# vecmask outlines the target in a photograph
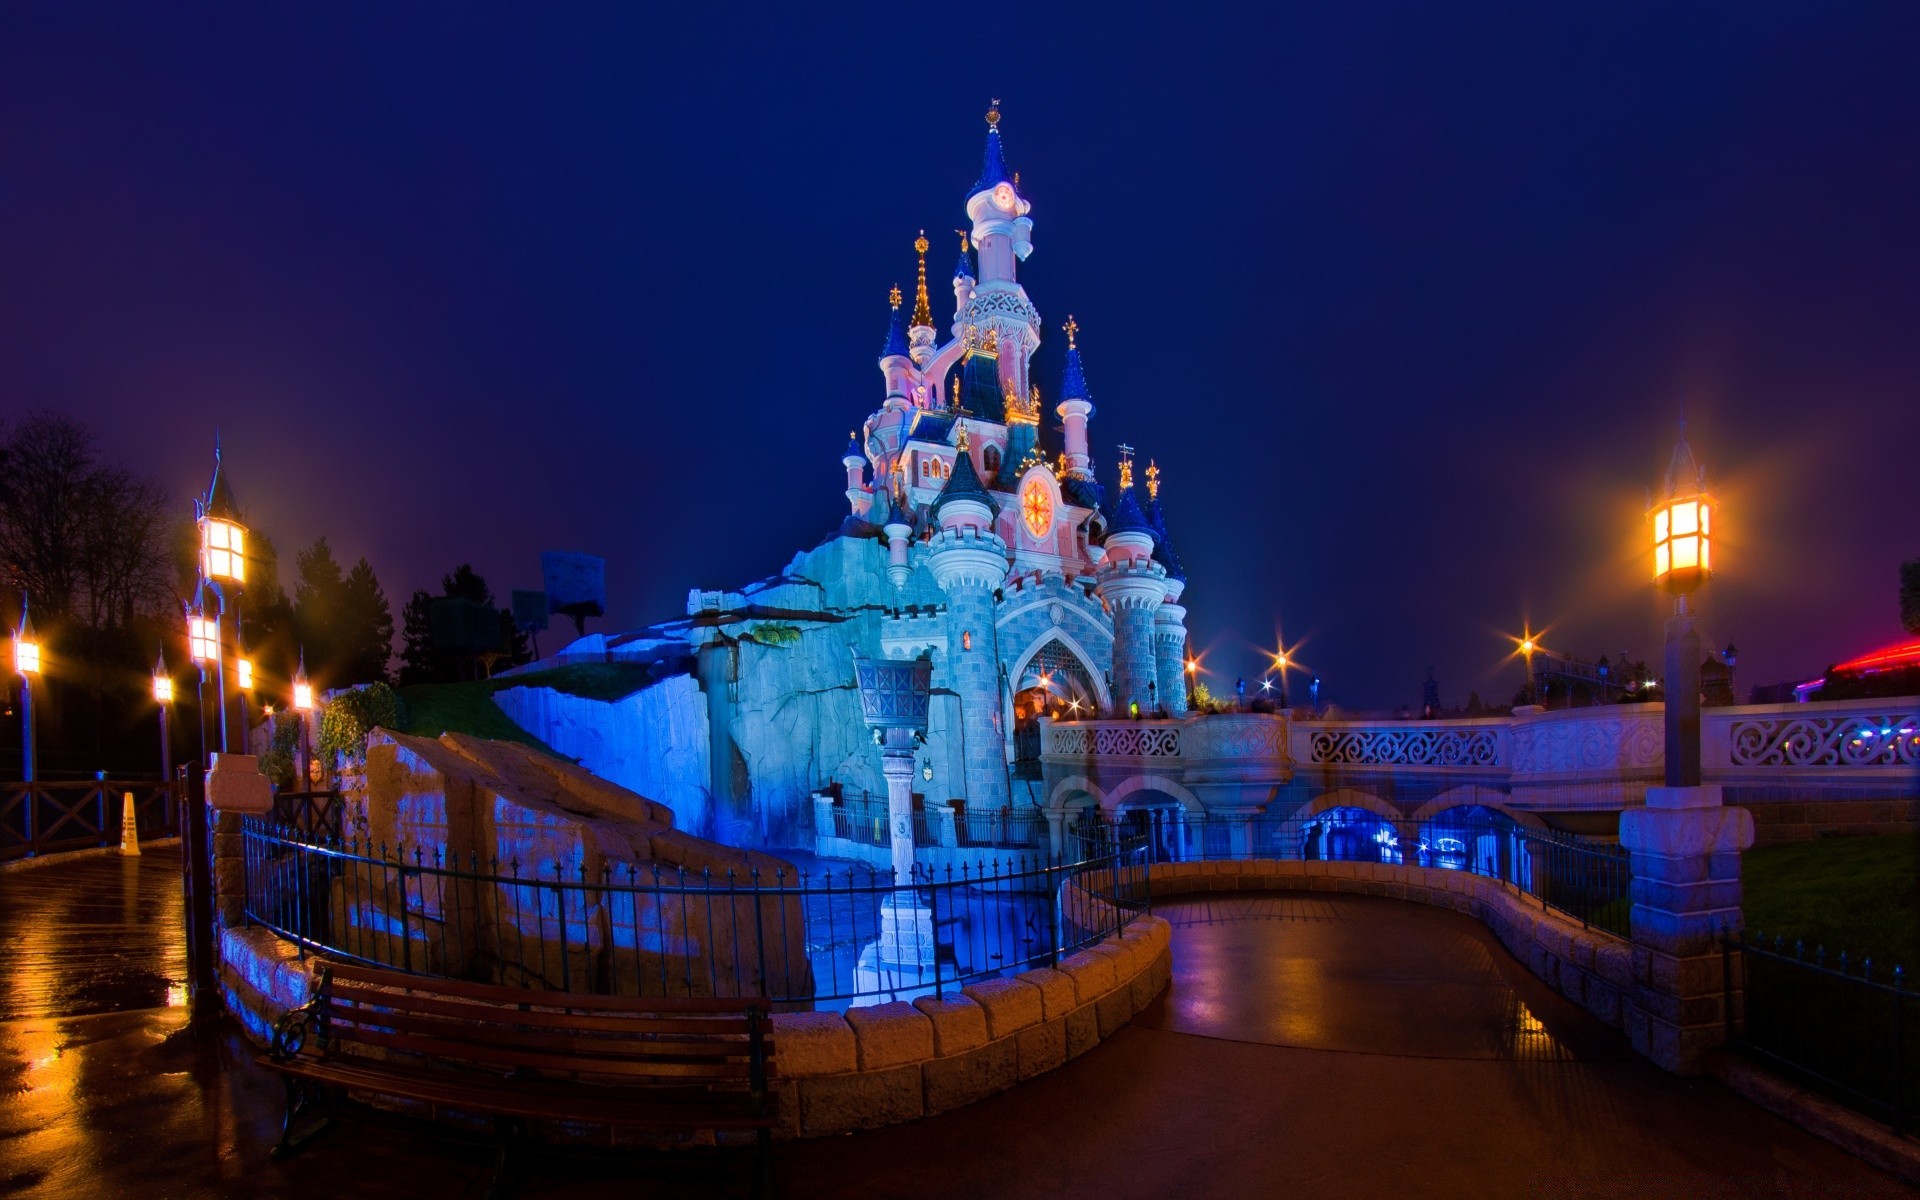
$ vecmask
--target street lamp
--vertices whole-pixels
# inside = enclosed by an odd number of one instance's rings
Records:
[[[1705,491],[1704,476],[1687,442],[1683,423],[1665,480],[1662,498],[1650,506],[1655,582],[1675,597],[1675,614],[1665,625],[1665,782],[1667,787],[1697,787],[1700,783],[1700,638],[1689,607],[1689,596],[1712,576],[1712,517],[1716,504]]]
[[[152,680],[152,693],[159,716],[162,771],[161,777],[163,786],[170,786],[172,775],[170,735],[170,712],[174,699],[174,686],[162,655],[157,657]]]
[[[230,588],[236,597],[245,584],[247,530],[240,521],[233,495],[223,469],[221,448],[216,438],[214,474],[205,498],[195,498],[196,520],[200,536],[200,574],[203,582],[212,588],[217,601],[213,625],[213,652],[214,672],[220,704],[220,750],[229,751],[229,694],[226,684],[226,657],[223,627],[228,608]],[[243,660],[242,670],[250,677],[252,667]],[[243,708],[242,738],[245,733]]]
[[[42,646],[32,627],[27,603],[23,597],[21,617],[13,638],[13,663],[20,680],[22,716],[23,780],[30,784],[36,779],[35,760],[35,733],[32,703],[32,679],[42,671]],[[29,839],[31,835],[32,798],[30,794],[26,800],[29,818]]]
[[[1524,663],[1525,670],[1524,693],[1525,703],[1529,705],[1537,704],[1536,688],[1533,659],[1535,653],[1540,647],[1529,631],[1524,633],[1518,644]]]
[[[304,666],[304,651],[302,648],[292,686],[292,704],[300,724],[302,744],[300,771],[301,790],[309,790],[313,785],[311,774],[310,724],[314,707],[313,690]]]

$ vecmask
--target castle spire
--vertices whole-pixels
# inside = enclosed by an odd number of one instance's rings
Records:
[[[1080,328],[1071,313],[1063,327],[1068,339],[1066,362],[1060,394],[1063,400],[1077,400],[1090,401],[1080,353],[1077,348],[1077,334]]]
[[[953,277],[955,281],[963,280],[971,282],[977,279],[972,263],[969,247],[969,240],[967,232],[963,230],[956,230],[959,237],[959,254]]]
[[[889,299],[891,310],[887,335],[882,354],[882,360],[893,357],[906,357],[909,353],[906,337],[901,324],[900,310],[902,298],[900,288],[896,285],[890,290]]]
[[[932,317],[927,288],[926,265],[926,254],[930,244],[922,228],[913,244],[918,258],[917,275],[916,300],[911,319],[912,326],[932,328]]]
[[[1002,143],[998,128],[1001,116],[997,97],[992,102],[986,118],[989,128],[983,162],[982,174],[968,194],[973,195],[989,190],[1003,182],[1013,184],[1017,189],[1017,183],[1006,165]]]

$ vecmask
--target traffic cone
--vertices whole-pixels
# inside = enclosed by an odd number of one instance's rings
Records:
[[[123,792],[123,809],[120,851],[121,856],[139,856],[141,852],[138,841],[135,804],[133,792]]]

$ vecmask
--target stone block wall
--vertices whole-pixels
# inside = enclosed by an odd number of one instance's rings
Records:
[[[784,1137],[826,1136],[909,1121],[964,1106],[1061,1066],[1115,1033],[1163,992],[1171,980],[1170,926],[1162,919],[1142,916],[1119,935],[1062,959],[1057,969],[1038,969],[961,988],[947,995],[834,1012],[780,1013],[773,1018],[776,1071],[773,1086],[781,1099]],[[280,1015],[310,998],[317,960],[299,957],[293,947],[261,928],[237,928],[223,935],[221,974],[226,1005],[251,1040],[265,1046]],[[570,1140],[595,1140],[592,1132],[576,1127],[553,1132]]]

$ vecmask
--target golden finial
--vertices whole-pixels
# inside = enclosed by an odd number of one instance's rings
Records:
[[[1133,447],[1122,444],[1118,447],[1119,463],[1119,488],[1123,491],[1131,489],[1133,485]]]
[[[1079,327],[1073,316],[1071,313],[1062,327],[1067,337],[1069,351],[1076,348],[1076,337]]]
[[[991,129],[996,131],[1001,118],[998,98],[993,98],[990,103],[990,108],[985,118]]]
[[[902,299],[902,293],[898,286],[894,285],[890,290],[889,295],[889,299],[890,307],[896,312],[901,305]]]
[[[1145,472],[1146,484],[1150,500],[1157,500],[1159,485],[1160,470],[1154,460],[1150,459],[1148,467]]]
[[[967,231],[963,230],[955,230],[956,234],[958,234],[960,243],[959,247],[961,254],[965,254],[970,250],[969,236]]]
[[[916,327],[932,327],[932,319],[926,279],[926,255],[929,245],[923,228],[913,243],[918,258],[917,273],[916,302],[911,318],[911,324]]]
[[[956,433],[956,447],[959,452],[966,453],[969,448],[969,440],[967,427],[964,421],[957,424]]]

